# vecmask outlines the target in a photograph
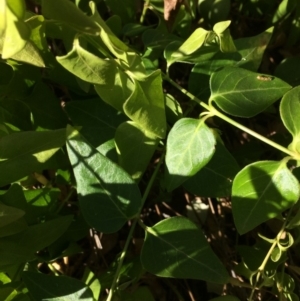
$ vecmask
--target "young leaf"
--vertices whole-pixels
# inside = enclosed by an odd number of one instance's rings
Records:
[[[232,207],[235,224],[239,233],[243,234],[251,230],[260,224],[268,220],[273,218],[296,203],[300,195],[299,184],[297,180],[288,169],[285,162],[269,161],[256,162],[247,166],[238,173],[233,182],[232,193]]]
[[[263,111],[287,92],[292,87],[278,78],[271,76],[258,74],[244,69],[233,67],[226,67],[220,71],[213,73],[210,80],[211,95],[210,99],[215,101],[220,108],[225,112],[232,115],[242,117],[252,117]]]
[[[118,128],[116,132],[115,140],[118,151],[119,157],[119,164],[134,179],[139,179],[146,169],[153,154],[159,141],[159,139],[148,132],[133,122],[126,122],[121,124]]]
[[[230,195],[232,183],[233,179],[239,170],[239,166],[234,158],[220,141],[216,145],[216,150],[213,156],[209,162],[199,171],[193,176],[185,182],[184,182],[183,186],[190,192],[199,196],[204,197],[224,197]]]
[[[167,189],[170,191],[174,189],[190,177],[194,175],[209,162],[215,151],[215,138],[212,132],[205,124],[202,120],[188,118],[184,118],[176,122],[169,134],[167,141],[166,166],[167,167],[166,182]]]
[[[134,81],[134,91],[124,105],[124,111],[129,118],[130,118],[145,130],[154,135],[160,138],[164,138],[166,133],[166,127],[165,104],[163,92],[162,87],[162,83],[161,72],[162,71],[158,70],[143,78],[144,79],[137,80],[133,79]]]
[[[67,148],[69,156],[74,172],[77,184],[77,190],[82,213],[88,223],[99,231],[106,233],[110,233],[118,231],[124,224],[128,220],[134,217],[138,212],[141,206],[141,195],[138,187],[126,172],[107,158],[98,152],[81,138],[79,134],[75,132],[71,138],[67,141]]]
[[[186,278],[191,279],[199,279],[211,282],[225,284],[228,280],[228,275],[223,265],[211,249],[205,237],[201,231],[196,225],[186,218],[182,217],[174,217],[161,221],[151,228],[147,228],[145,241],[142,250],[141,257],[141,261],[145,269],[149,272],[162,277]]]
[[[91,290],[82,282],[76,279],[70,277],[64,276],[58,276],[46,275],[41,273],[26,271],[22,273],[22,278],[27,286],[28,290],[35,300],[46,300],[65,301],[76,300],[89,301],[93,301],[93,295]]]
[[[237,50],[230,34],[229,28],[228,28],[231,22],[232,21],[221,21],[223,22],[218,22],[218,23],[214,25],[213,30],[217,35],[219,38],[220,50],[223,52],[234,52]]]

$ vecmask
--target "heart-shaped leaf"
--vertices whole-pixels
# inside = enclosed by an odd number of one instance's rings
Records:
[[[83,215],[88,223],[99,231],[109,233],[118,231],[124,224],[128,220],[132,218],[138,213],[141,206],[141,195],[138,187],[128,174],[122,169],[97,151],[80,137],[80,135],[74,131],[71,138],[67,141],[67,148],[69,156],[74,172],[77,184],[77,190],[79,197],[80,204]]]
[[[214,100],[219,107],[225,112],[232,115],[242,117],[252,117],[263,111],[282,96],[289,90],[291,89],[291,86],[278,78],[271,76],[258,74],[241,68],[231,67],[225,67],[220,71],[213,73],[210,80],[211,95],[210,99]]]
[[[167,189],[170,191],[174,189],[190,177],[196,174],[201,168],[207,164],[213,155],[215,150],[215,138],[212,132],[205,124],[203,120],[188,118],[184,118],[176,122],[169,134],[167,141],[166,166],[167,167],[166,182]]]
[[[247,166],[237,174],[233,182],[232,193],[232,207],[235,224],[239,233],[244,234],[260,224],[276,216],[293,205],[298,199],[300,194],[299,183],[287,167],[285,162],[269,161],[256,162]]]
[[[145,241],[143,247],[141,255],[141,260],[143,265],[146,270],[156,275],[163,277],[198,279],[222,284],[228,282],[228,275],[223,265],[211,249],[205,237],[199,228],[187,218],[181,217],[174,217],[161,221],[151,228],[147,228]]]

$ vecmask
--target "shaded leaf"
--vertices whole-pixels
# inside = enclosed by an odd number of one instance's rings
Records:
[[[233,182],[232,193],[232,207],[235,224],[237,229],[240,234],[244,234],[264,222],[275,217],[285,210],[291,207],[298,199],[300,194],[299,183],[286,166],[286,162],[268,161],[256,162],[247,166],[238,173]]]
[[[99,231],[109,233],[118,231],[124,224],[128,220],[134,217],[139,211],[141,204],[141,196],[138,187],[131,178],[125,171],[98,152],[88,144],[75,132],[74,136],[68,140],[67,147],[69,156],[74,172],[77,184],[77,190],[82,213],[88,223]]]
[[[115,140],[118,151],[119,159],[119,163],[122,168],[134,179],[140,178],[146,169],[153,154],[159,141],[157,138],[133,122],[126,122],[121,124],[118,128],[116,132]]]
[[[46,165],[52,163],[47,161],[65,144],[66,136],[66,130],[64,129],[52,131],[38,132],[30,131],[15,133],[3,137],[0,141],[0,186],[3,186],[12,182],[19,180],[23,177],[33,172],[50,166]]]
[[[213,73],[210,80],[211,94],[212,92],[210,99],[215,101],[220,108],[225,112],[232,115],[242,117],[252,117],[263,111],[292,88],[286,83],[278,78],[266,75],[258,74],[244,69],[233,67],[225,67],[220,71]]]
[[[229,196],[231,192],[231,188],[233,179],[239,170],[239,167],[234,157],[232,156],[221,142],[216,143],[216,149],[214,154],[210,161],[199,171],[193,176],[185,182],[184,182],[183,186],[190,192],[199,196],[204,197],[222,197]]]
[[[169,277],[189,279],[198,279],[216,283],[220,283],[225,284],[228,280],[228,275],[223,265],[211,249],[205,237],[196,225],[186,218],[182,217],[174,217],[161,221],[151,228],[147,228],[145,241],[142,249],[141,260],[144,267],[147,271],[161,277]]]
[[[26,271],[22,273],[22,277],[27,287],[29,292],[33,297],[37,301],[43,300],[54,301],[67,301],[74,300],[89,301],[93,301],[93,295],[91,290],[82,282],[76,279],[70,277],[64,276],[57,276],[47,275],[40,273]]]
[[[6,205],[0,203],[0,228],[10,224],[19,219],[25,214],[24,211],[21,210],[10,206],[6,206]]]

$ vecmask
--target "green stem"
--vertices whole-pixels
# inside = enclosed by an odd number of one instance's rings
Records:
[[[287,154],[297,160],[300,160],[300,154],[295,153],[275,142],[263,136],[244,126],[225,115],[220,112],[214,107],[203,102],[195,96],[183,88],[170,78],[167,75],[163,74],[163,79],[167,81],[175,87],[192,100],[196,102],[201,106],[209,111],[211,114],[220,118],[234,126],[249,134],[254,137],[271,146]]]
[[[145,0],[144,7],[143,5],[143,9],[140,19],[140,20],[141,25],[144,21],[147,10],[148,9],[150,4],[150,0]]]
[[[108,297],[107,297],[106,301],[111,301],[116,288],[119,281],[120,272],[130,243],[132,238],[135,227],[139,219],[138,217],[147,198],[154,182],[161,165],[164,159],[164,153],[160,158],[158,163],[154,171],[143,195],[142,200],[142,205],[140,210],[135,219],[134,219],[129,232],[128,236],[126,240],[125,245],[120,256],[116,272],[115,273],[109,293]]]

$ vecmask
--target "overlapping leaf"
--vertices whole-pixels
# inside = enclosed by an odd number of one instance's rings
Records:
[[[288,84],[276,77],[258,74],[244,69],[233,67],[226,67],[220,71],[213,73],[210,80],[211,96],[210,98],[215,101],[218,106],[225,112],[232,115],[242,117],[252,117],[263,111],[290,90],[291,88]]]
[[[261,161],[246,166],[243,170],[238,173],[233,182],[232,193],[232,206],[234,219],[237,230],[240,234],[244,234],[260,224],[276,216],[297,202],[300,194],[299,185],[298,181],[292,174],[284,162],[270,161]]]
[[[285,126],[293,136],[293,141],[290,147],[297,152],[300,153],[300,118],[299,120],[300,112],[300,86],[299,86],[286,93],[282,99],[280,106],[280,110],[281,118]]]
[[[147,228],[145,241],[143,247],[141,255],[141,260],[143,265],[146,270],[160,277],[166,277],[198,279],[216,283],[226,283],[228,280],[228,275],[224,267],[217,257],[211,249],[205,237],[199,228],[189,220],[183,217],[174,217],[162,221],[150,228]]]
[[[115,138],[116,144],[118,150],[119,158],[119,163],[121,167],[131,175],[133,179],[138,179],[143,173],[146,169],[159,141],[156,136],[151,135],[151,134],[133,122],[125,122],[120,125],[117,130]]]
[[[166,166],[167,167],[166,182],[167,189],[170,191],[177,187],[190,177],[194,175],[203,167],[207,164],[213,155],[215,150],[215,138],[212,132],[205,124],[202,120],[200,120],[189,118],[182,118],[173,127],[170,132],[167,141]]]
[[[68,153],[74,172],[77,184],[77,188],[81,209],[85,219],[91,226],[102,232],[111,233],[119,230],[127,220],[133,218],[139,211],[141,204],[141,196],[137,185],[125,171],[98,152],[81,138],[79,134],[74,132],[72,137],[68,140],[67,147]]]

